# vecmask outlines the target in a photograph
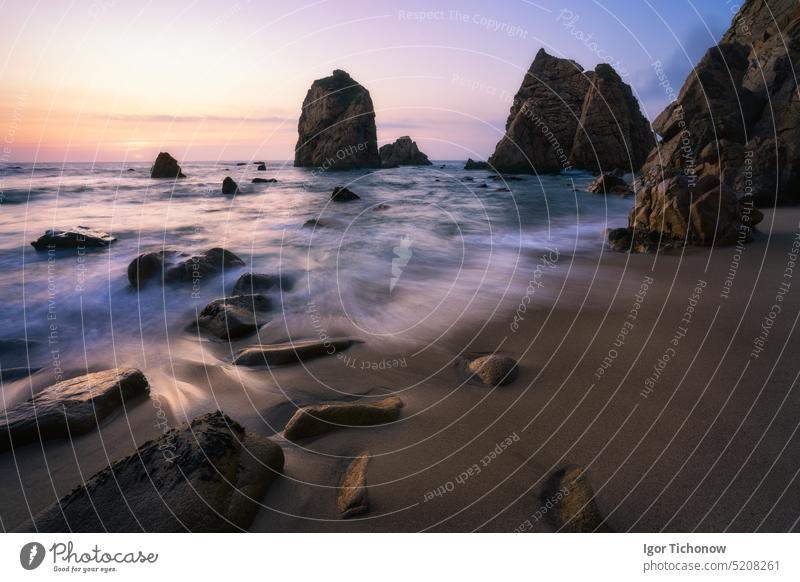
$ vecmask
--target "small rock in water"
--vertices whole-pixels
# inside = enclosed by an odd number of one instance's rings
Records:
[[[233,288],[233,295],[241,295],[258,293],[262,293],[270,290],[277,286],[283,291],[290,291],[294,286],[294,279],[287,275],[282,275],[276,276],[265,274],[248,272],[241,275],[237,280]]]
[[[244,162],[240,162],[235,164],[237,165],[235,166],[243,166],[248,165]]]
[[[350,463],[345,472],[341,481],[337,498],[337,504],[341,517],[345,519],[369,512],[369,505],[368,490],[366,484],[366,469],[370,459],[369,454],[365,452],[360,455]]]
[[[331,195],[331,200],[335,202],[343,202],[352,201],[360,199],[360,197],[348,189],[344,187],[335,187]]]
[[[127,270],[127,274],[130,285],[135,288],[139,288],[145,283],[156,276],[162,278],[165,259],[165,255],[171,251],[161,251],[144,253],[140,255],[130,263]]]
[[[278,179],[274,178],[253,178],[251,182],[254,183],[276,183]]]
[[[491,355],[479,357],[469,362],[468,369],[471,373],[478,377],[483,384],[490,386],[497,386],[509,384],[515,380],[518,373],[517,362],[510,357],[493,354]]]
[[[306,406],[299,409],[288,422],[284,431],[284,437],[288,440],[293,441],[321,435],[340,428],[371,426],[390,423],[398,419],[403,403],[399,397],[394,396],[375,402],[335,403]]]
[[[392,207],[391,206],[387,204],[379,204],[373,207],[373,211],[383,211],[388,210]]]
[[[488,163],[484,161],[475,161],[470,158],[467,161],[464,167],[465,170],[482,170],[491,169]]]
[[[222,248],[212,248],[204,253],[180,262],[168,269],[165,274],[165,281],[170,282],[190,282],[217,274],[229,268],[245,265],[244,261],[232,252]]]
[[[176,159],[166,152],[160,152],[154,164],[151,169],[151,178],[169,178],[173,179],[186,177],[183,173]]]
[[[267,170],[266,165],[262,163],[263,164],[259,164],[257,168],[257,171],[265,171]]]
[[[236,194],[238,191],[238,185],[233,179],[229,177],[225,177],[222,184],[222,194]]]
[[[553,473],[543,488],[540,498],[541,505],[554,508],[546,513],[551,525],[561,532],[574,533],[611,532],[610,528],[606,523],[596,503],[594,492],[586,477],[586,473],[582,467],[574,465],[570,465]]]
[[[355,342],[350,339],[333,339],[325,341],[314,340],[275,344],[260,345],[246,348],[237,353],[234,360],[234,365],[255,366],[264,366],[290,364],[326,356],[334,355],[338,352],[348,348]]]
[[[320,228],[324,228],[329,226],[328,222],[322,219],[314,219],[316,218],[307,220],[303,225],[303,228],[314,228],[312,229]]]
[[[256,294],[254,295],[237,295],[212,301],[201,311],[198,317],[198,325],[221,339],[237,339],[255,332],[263,325],[269,321],[268,313],[272,307],[271,301],[263,295]]]
[[[117,239],[102,231],[96,231],[83,226],[79,226],[68,230],[51,229],[47,231],[40,237],[30,244],[38,251],[53,249],[73,249],[87,247],[95,248],[100,247],[104,247],[116,241]]]
[[[42,390],[31,399],[8,408],[0,417],[0,450],[7,450],[12,444],[16,447],[38,441],[40,437],[44,440],[80,435],[95,429],[99,421],[124,404],[130,405],[134,399],[150,394],[148,380],[140,370],[132,368],[114,368],[107,370],[88,374],[60,382]]]
[[[28,532],[155,532],[234,532],[248,528],[259,509],[259,502],[275,478],[283,471],[284,457],[281,447],[269,439],[248,431],[218,410],[195,418],[190,425],[168,431],[158,438],[145,443],[133,454],[116,462],[92,476],[87,481],[16,530]]]

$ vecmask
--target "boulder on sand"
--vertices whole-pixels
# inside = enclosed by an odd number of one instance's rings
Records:
[[[166,152],[159,153],[155,162],[151,169],[151,178],[183,178],[187,177],[183,173],[176,159]]]
[[[271,301],[265,296],[258,294],[237,295],[211,301],[200,313],[197,321],[198,325],[220,339],[237,339],[255,332],[270,319],[268,313],[272,307]]]
[[[610,528],[606,523],[597,505],[594,492],[587,479],[585,470],[581,467],[575,465],[571,465],[554,472],[544,486],[540,497],[541,507],[554,508],[546,513],[551,525],[561,532],[575,533],[610,532]]]
[[[131,404],[138,398],[149,394],[149,384],[143,373],[135,368],[115,368],[88,374],[59,382],[41,391],[31,399],[8,408],[0,417],[0,450],[5,450],[12,446],[16,447],[38,441],[79,435],[95,430],[98,422],[120,407]]]
[[[237,365],[250,366],[261,366],[280,365],[300,362],[320,357],[329,356],[348,348],[355,342],[350,339],[332,339],[327,341],[313,340],[273,344],[264,344],[243,349],[236,354],[233,363]]]
[[[383,167],[392,167],[408,165],[432,165],[427,156],[419,150],[417,144],[408,136],[402,136],[393,143],[384,145],[379,149],[379,153]]]
[[[116,533],[151,532],[234,532],[248,529],[258,510],[260,501],[272,482],[283,471],[284,457],[281,447],[266,438],[247,431],[220,411],[195,418],[190,424],[167,432],[157,439],[145,443],[133,454],[96,473],[84,483],[16,531]]]
[[[360,199],[360,197],[345,187],[336,186],[331,194],[331,200],[334,202],[343,202],[352,201]]]
[[[236,194],[238,191],[238,185],[233,179],[229,177],[225,177],[222,184],[222,194]]]
[[[515,380],[518,373],[517,362],[510,357],[493,354],[490,355],[478,357],[469,362],[467,366],[468,370],[484,384],[490,386],[497,386],[509,384]]]
[[[116,241],[117,239],[104,232],[90,229],[84,226],[78,226],[67,230],[53,229],[47,230],[43,235],[36,240],[30,243],[37,251],[41,251],[51,249],[73,249],[87,247],[95,248],[100,247],[104,247]]]
[[[366,469],[370,459],[369,453],[362,453],[349,464],[342,478],[337,499],[337,507],[343,520],[369,511],[369,505],[368,490],[366,484]]]
[[[322,167],[332,170],[379,167],[381,162],[378,150],[374,108],[369,92],[342,70],[335,70],[331,76],[314,81],[304,100],[298,126],[298,138],[294,162],[295,167]]]
[[[375,402],[334,403],[306,406],[299,409],[288,422],[284,430],[284,437],[288,440],[293,441],[318,436],[340,428],[372,426],[390,423],[398,419],[403,403],[399,397],[394,396]]]

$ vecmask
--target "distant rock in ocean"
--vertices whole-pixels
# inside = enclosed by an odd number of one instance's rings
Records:
[[[553,57],[541,49],[537,54],[516,95],[506,125],[506,132],[488,162],[500,172],[521,173],[556,173],[567,168],[605,171],[621,168],[627,171],[637,171],[655,142],[647,121],[642,114],[629,85],[625,84],[610,65],[601,62],[593,71],[586,71],[575,61]]]
[[[222,194],[236,194],[238,191],[238,185],[233,179],[229,177],[225,177],[222,184]]]
[[[160,152],[154,164],[151,169],[151,178],[183,178],[187,177],[183,173],[176,159],[166,152]]]
[[[356,194],[345,187],[336,186],[331,194],[331,200],[334,202],[344,202],[353,201],[361,198]]]
[[[391,167],[413,165],[432,165],[427,156],[419,150],[417,144],[408,136],[402,136],[393,143],[384,145],[380,148],[379,153],[383,167]]]
[[[314,81],[304,100],[298,127],[299,135],[295,154],[294,167],[321,167],[332,170],[380,167],[381,163],[378,151],[374,107],[368,90],[356,82],[345,71],[335,70],[331,76]]]
[[[466,163],[464,167],[465,170],[487,170],[491,169],[488,163],[484,161],[476,161],[469,158]]]

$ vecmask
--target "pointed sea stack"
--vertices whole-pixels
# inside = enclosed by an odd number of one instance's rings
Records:
[[[160,152],[154,164],[151,169],[151,178],[183,178],[187,177],[183,173],[176,159],[166,152]]]
[[[321,167],[332,170],[380,167],[381,163],[378,151],[374,107],[368,90],[356,82],[345,71],[335,70],[331,76],[314,81],[305,98],[298,126],[299,135],[295,154],[294,167]]]

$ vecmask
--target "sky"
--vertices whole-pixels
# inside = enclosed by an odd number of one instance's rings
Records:
[[[676,93],[694,64],[721,37],[739,6],[740,0],[464,0],[454,1],[322,0],[138,1],[129,0],[0,0],[0,163],[23,162],[152,161],[159,151],[168,151],[180,160],[292,159],[302,101],[311,83],[339,67],[369,90],[375,106],[379,145],[409,134],[432,159],[487,158],[502,135],[510,103],[538,49],[574,60],[587,69],[608,61],[633,88],[645,116],[653,120],[669,101],[669,92],[661,85],[653,63],[659,62]]]

